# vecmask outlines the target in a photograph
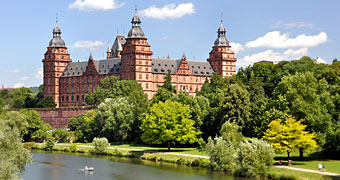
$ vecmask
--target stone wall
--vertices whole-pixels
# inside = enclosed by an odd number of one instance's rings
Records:
[[[49,125],[53,128],[51,129],[60,128],[67,128],[69,120],[74,117],[75,117],[80,114],[84,113],[94,108],[95,107],[77,107],[73,108],[37,108],[31,109],[29,110],[34,110],[38,112],[39,112],[41,119],[46,123],[51,124]]]

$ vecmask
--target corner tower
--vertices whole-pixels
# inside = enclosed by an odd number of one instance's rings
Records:
[[[44,92],[44,96],[51,96],[57,105],[58,108],[59,106],[59,95],[60,89],[59,78],[64,70],[68,63],[73,62],[70,58],[70,54],[68,53],[67,48],[64,41],[61,37],[61,29],[60,29],[57,24],[56,26],[53,30],[53,37],[50,41],[46,51],[44,55],[44,59],[42,60],[43,64],[43,70],[44,74],[43,76]]]
[[[136,80],[143,88],[145,93],[150,97],[152,94],[152,52],[142,29],[140,25],[141,21],[137,13],[137,9],[135,9],[135,15],[132,19],[131,24],[132,22],[132,27],[128,33],[128,35],[124,44],[123,49],[121,53],[121,69],[122,67],[121,79],[126,80]]]
[[[214,43],[214,47],[213,45],[212,50],[209,54],[208,62],[210,63],[216,73],[217,73],[223,77],[231,77],[236,71],[235,66],[236,68],[235,64],[237,60],[234,56],[234,52],[231,49],[231,47],[227,38],[226,37],[226,30],[224,26],[222,24],[223,21],[221,19],[221,24],[217,32],[218,36]]]

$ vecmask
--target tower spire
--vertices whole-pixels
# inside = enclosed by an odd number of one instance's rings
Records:
[[[56,25],[58,25],[58,13],[56,13]]]
[[[221,21],[220,19],[221,22],[221,26],[223,23],[223,13],[221,13]]]

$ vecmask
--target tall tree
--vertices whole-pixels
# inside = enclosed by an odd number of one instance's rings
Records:
[[[28,163],[32,161],[31,155],[29,153],[23,146],[21,133],[23,129],[26,125],[25,123],[24,116],[17,112],[9,112],[4,116],[0,118],[0,175],[0,179],[15,179],[18,174],[24,171],[26,163]]]
[[[185,143],[192,143],[197,142],[197,137],[200,133],[194,126],[194,121],[190,119],[191,117],[189,107],[180,103],[171,101],[166,101],[165,103],[161,102],[155,104],[151,107],[143,120],[143,123],[141,127],[143,131],[142,140],[147,143],[152,144],[159,144],[168,143],[168,151],[170,151],[170,145],[176,143],[184,144]]]
[[[282,153],[286,151],[287,152],[288,162],[290,158],[290,153],[295,149],[301,149],[301,152],[315,149],[317,146],[316,141],[313,139],[315,138],[314,134],[310,134],[305,130],[307,126],[302,124],[303,120],[296,121],[296,119],[290,115],[286,115],[285,120],[279,119],[273,120],[268,126],[268,128],[264,134],[263,138],[267,140],[273,147],[274,150],[278,153]],[[302,156],[304,154],[299,154]]]

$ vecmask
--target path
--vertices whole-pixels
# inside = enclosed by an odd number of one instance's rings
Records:
[[[209,159],[209,156],[195,155],[187,154],[179,153],[169,152],[165,152],[165,154],[169,154],[182,156],[195,157]]]
[[[280,168],[284,168],[294,170],[300,171],[307,172],[315,173],[324,175],[333,176],[340,177],[340,174],[328,172],[322,172],[315,170],[306,169],[293,167],[285,166],[276,166],[274,167]]]

